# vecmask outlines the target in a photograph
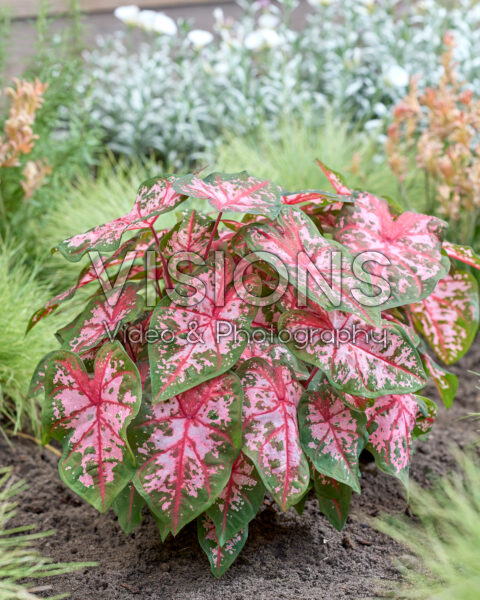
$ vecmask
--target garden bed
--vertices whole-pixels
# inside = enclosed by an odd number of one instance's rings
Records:
[[[3,438],[0,442],[0,465],[13,465],[15,475],[29,481],[30,489],[21,497],[16,524],[36,524],[39,530],[56,529],[56,535],[42,541],[42,552],[56,561],[97,561],[99,566],[59,577],[44,583],[53,586],[55,592],[69,592],[74,600],[123,600],[129,598],[153,599],[226,600],[297,598],[310,599],[374,598],[378,593],[378,580],[396,580],[399,576],[391,561],[402,551],[399,546],[364,523],[361,515],[372,517],[386,511],[400,513],[406,510],[404,490],[397,480],[379,471],[372,462],[363,464],[362,495],[353,494],[352,513],[343,532],[337,532],[320,513],[315,499],[308,500],[303,516],[298,516],[293,509],[282,515],[274,506],[265,505],[259,517],[251,523],[247,544],[235,564],[219,582],[210,574],[206,558],[197,542],[194,522],[174,538],[170,537],[163,545],[153,520],[148,514],[139,528],[129,538],[123,534],[112,510],[103,516],[78,498],[60,482],[56,467],[57,457],[47,449],[36,448],[29,440],[15,439],[10,447]],[[412,478],[423,486],[455,467],[449,450],[449,444],[454,443],[464,447],[476,436],[476,423],[470,419],[457,420],[478,409],[477,377],[467,371],[477,369],[480,361],[480,345],[478,341],[467,356],[453,369],[460,377],[459,393],[449,412],[440,407],[438,419],[427,440],[417,443],[412,468]]]

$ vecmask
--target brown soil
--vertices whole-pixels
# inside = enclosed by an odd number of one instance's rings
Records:
[[[194,526],[188,526],[174,539],[170,537],[163,545],[151,516],[146,516],[140,527],[129,538],[123,534],[112,510],[102,516],[78,498],[61,483],[56,468],[56,455],[18,437],[11,448],[4,439],[0,440],[0,466],[13,465],[16,477],[27,479],[31,487],[21,498],[16,524],[36,524],[39,530],[56,529],[56,535],[41,541],[41,551],[56,561],[97,561],[99,566],[49,580],[55,593],[69,592],[74,600],[172,600],[276,600],[280,599],[317,600],[332,600],[370,598],[378,595],[378,580],[397,580],[399,576],[391,561],[402,551],[398,545],[363,522],[360,515],[375,516],[385,511],[400,513],[406,510],[405,493],[400,483],[377,470],[371,462],[363,468],[362,495],[354,495],[352,510],[356,518],[350,517],[343,532],[337,533],[319,512],[314,499],[308,501],[304,514],[300,517],[291,509],[283,515],[267,504],[251,525],[248,541],[237,561],[220,581],[210,574],[208,561],[199,547]],[[480,408],[476,386],[478,378],[467,371],[477,368],[480,361],[480,345],[479,341],[454,370],[460,376],[460,387],[454,406],[448,412],[441,408],[435,427],[427,440],[417,444],[411,474],[413,479],[424,485],[455,467],[448,447],[452,442],[464,447],[472,440],[477,425],[471,419],[457,420]]]

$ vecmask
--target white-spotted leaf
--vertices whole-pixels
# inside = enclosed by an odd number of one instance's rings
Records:
[[[254,466],[248,457],[241,452],[235,462],[228,482],[218,498],[206,512],[215,524],[218,540],[222,545],[232,538],[254,519],[263,501],[265,493],[265,487]]]
[[[289,282],[306,297],[327,310],[339,309],[356,314],[369,322],[379,324],[380,320],[380,310],[376,307],[368,307],[353,290],[362,291],[369,296],[375,296],[373,287],[367,282],[363,284],[353,274],[353,259],[348,249],[336,242],[321,235],[310,218],[299,208],[285,205],[274,223],[256,223],[245,230],[243,236],[251,250],[259,255],[261,259],[277,268],[280,263],[287,269]]]
[[[73,352],[59,350],[50,358],[45,379],[46,399],[42,413],[43,442],[53,437],[63,443],[63,453],[59,463],[59,469],[62,479],[70,488],[100,511],[106,511],[134,474],[135,463],[126,438],[126,429],[139,410],[142,391],[137,369],[120,345],[107,343],[101,348],[95,360],[93,377],[89,376],[81,360]]]
[[[315,391],[307,391],[303,395],[298,408],[298,414],[301,443],[305,453],[309,457],[317,471],[352,487],[355,491],[360,492],[358,459],[368,439],[365,413],[351,409],[343,403],[342,394],[326,383],[322,383]]]
[[[479,320],[479,308],[478,285],[476,279],[469,273],[462,271],[458,271],[440,280],[432,294],[419,303],[410,305],[409,309],[412,315],[415,325],[441,360],[448,365],[457,361],[467,352],[473,341],[478,328]]]
[[[267,488],[284,512],[302,497],[308,485],[309,477],[308,463],[300,445],[297,415],[297,409],[302,393],[302,386],[293,379],[289,369],[284,366],[273,367],[261,359],[250,359],[240,370],[244,392],[243,413],[243,452],[252,459]]]
[[[380,328],[374,328],[354,315],[337,311],[329,312],[319,310],[315,313],[297,310],[285,312],[279,322],[279,328],[287,332],[293,341],[288,345],[299,358],[316,366],[324,372],[333,386],[349,394],[371,398],[390,393],[403,393],[420,390],[426,383],[426,377],[421,360],[416,349],[403,329],[394,324],[386,323]]]
[[[196,304],[188,306],[160,301],[153,313],[150,325],[150,333],[155,341],[149,346],[149,350],[152,384],[154,402],[160,402],[199,384],[228,370],[235,365],[242,353],[247,342],[245,335],[238,335],[236,330],[248,330],[257,308],[248,304],[240,298],[232,285],[226,289],[223,307],[219,301],[215,286],[215,276],[213,270],[208,269],[196,275],[205,292],[205,297]],[[253,294],[258,288],[257,280],[251,280],[250,288]]]
[[[192,197],[206,199],[217,211],[222,212],[228,211],[267,216],[272,219],[276,217],[281,207],[281,189],[270,181],[256,178],[245,172],[230,174],[213,173],[203,179],[194,174],[178,179],[174,185],[177,192]]]
[[[197,530],[199,542],[202,548],[207,556],[210,563],[212,573],[218,578],[222,576],[234,562],[243,548],[248,538],[248,526],[247,526],[221,545],[218,539],[214,522],[208,515],[203,515],[197,519]]]
[[[132,437],[139,463],[139,467],[134,481],[137,489],[145,498],[150,508],[174,535],[185,525],[207,509],[221,493],[229,479],[232,466],[241,444],[241,416],[242,390],[238,378],[231,372],[204,383],[164,402],[154,405],[144,405],[132,429]]]

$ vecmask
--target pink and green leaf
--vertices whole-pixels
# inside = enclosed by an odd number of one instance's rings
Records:
[[[106,224],[97,226],[83,234],[78,234],[64,241],[56,247],[69,261],[78,262],[87,251],[96,250],[103,253],[109,253],[117,249],[125,232],[133,230],[149,229],[155,222],[159,215],[173,209],[187,198],[176,192],[173,188],[173,184],[176,179],[176,176],[162,176],[148,180],[140,186],[135,204],[131,211],[126,215]]]
[[[280,260],[286,268],[290,282],[297,290],[303,286],[302,280],[308,269],[316,269],[318,273],[318,281],[313,282],[311,277],[307,279],[306,289],[301,291],[306,293],[306,297],[327,310],[338,309],[353,313],[374,324],[380,324],[380,312],[378,308],[365,306],[352,294],[352,290],[359,289],[359,280],[354,276],[352,264],[353,259],[348,250],[340,244],[321,235],[310,218],[300,209],[296,207],[284,206],[275,222],[254,224],[244,231],[243,235],[252,252],[260,253],[262,259],[276,267]],[[375,296],[373,287],[367,283],[363,287],[365,295]],[[327,286],[329,290],[330,299],[327,294]],[[334,261],[338,257],[338,264]]]
[[[263,358],[273,366],[282,364],[288,366],[294,374],[296,378],[300,380],[308,378],[308,370],[304,363],[297,358],[286,345],[281,343],[278,339],[269,332],[265,332],[265,330],[252,328],[250,334],[250,338],[237,364],[237,368],[251,358]]]
[[[95,260],[95,265],[88,265],[81,271],[76,284],[65,291],[60,293],[50,300],[40,309],[35,312],[30,319],[26,331],[27,334],[38,322],[52,313],[62,304],[74,297],[78,290],[91,283],[102,283],[102,288],[107,291],[115,287],[119,287],[119,283],[122,279],[121,272],[123,275],[123,281],[134,278],[137,273],[138,269],[132,269],[133,264],[136,259],[142,259],[145,253],[151,244],[151,238],[144,233],[142,236],[138,235],[124,243],[112,256],[104,259],[99,255]],[[112,284],[108,271],[112,267],[121,265],[120,271],[116,276],[115,283]]]
[[[319,166],[338,195],[346,196],[350,196],[352,194],[352,190],[346,186],[342,175],[330,169],[323,163],[317,159],[316,161]]]
[[[431,295],[419,303],[410,305],[409,309],[416,327],[440,359],[448,365],[457,361],[468,351],[475,337],[479,322],[479,308],[478,285],[474,276],[465,271],[458,271],[441,280]]]
[[[120,492],[113,504],[113,508],[122,529],[126,535],[128,535],[133,532],[135,528],[139,526],[142,520],[142,510],[146,503],[143,497],[136,490],[132,481]]]
[[[281,206],[281,191],[279,187],[267,180],[262,180],[251,176],[247,171],[231,174],[213,173],[203,179],[195,175],[189,175],[179,179],[175,182],[174,187],[178,193],[197,198],[207,199],[212,207],[219,212],[235,212],[267,216],[273,219],[277,216]]]
[[[217,306],[215,290],[215,275],[212,269],[206,269],[196,275],[204,286],[205,298],[193,306],[184,306],[167,301],[159,303],[153,313],[149,331],[156,341],[149,346],[149,351],[154,402],[162,401],[223,373],[234,366],[243,352],[247,342],[245,335],[236,335],[236,330],[248,330],[257,308],[248,304],[238,296],[233,286],[228,287],[225,293],[225,301],[223,306]],[[252,293],[259,290],[257,278],[244,282]],[[225,328],[231,328],[230,334]]]
[[[383,266],[379,261],[371,261],[366,264],[371,275],[389,282],[390,297],[382,306],[382,310],[418,301],[427,297],[433,290],[438,281],[448,273],[448,259],[441,254],[442,242],[447,226],[445,222],[436,218],[407,211],[396,218],[391,214],[387,201],[370,194],[361,192],[353,204],[345,204],[339,217],[335,233],[335,239],[346,247],[354,255],[364,252],[376,252],[389,262]]]
[[[434,401],[428,398],[416,395],[416,399],[418,404],[419,410],[417,414],[416,424],[413,433],[413,439],[415,439],[429,433],[433,425],[437,415],[438,409]]]
[[[310,480],[307,489],[304,494],[297,503],[293,507],[299,516],[303,514],[307,500],[313,487],[313,484],[311,478]]]
[[[304,393],[298,407],[298,414],[301,444],[304,451],[318,472],[335,479],[350,486],[356,491],[360,493],[359,473],[358,459],[368,439],[365,413],[353,410],[344,404],[343,394],[324,382],[314,391],[308,391]]]
[[[195,210],[191,210],[165,237],[162,241],[162,247],[167,258],[181,252],[190,252],[202,256],[207,247],[214,228],[215,222],[208,217],[204,217]]]
[[[243,436],[244,440],[243,451],[254,463],[267,489],[284,512],[299,501],[307,488],[309,479],[308,463],[300,444],[297,416],[297,408],[303,391],[301,385],[293,379],[289,369],[284,366],[273,367],[261,359],[252,359],[243,365],[239,372],[244,390],[243,415]]]
[[[136,488],[146,500],[150,508],[174,535],[185,525],[206,510],[218,497],[228,482],[233,464],[241,444],[241,418],[242,390],[238,378],[231,372],[204,383],[164,402],[154,405],[145,404],[132,429],[132,437],[139,463],[139,467],[134,480]]]
[[[289,193],[284,191],[282,193],[282,203],[287,205],[310,204],[321,207],[328,206],[339,201],[343,201],[344,199],[338,197],[338,195],[319,190],[306,190],[302,191]]]
[[[367,428],[370,433],[367,449],[374,455],[377,465],[385,472],[395,476],[407,485],[414,433],[419,412],[419,405],[416,397],[412,393],[402,395],[390,395],[377,398],[373,406],[367,408]]]
[[[158,531],[162,542],[165,542],[170,533],[170,531],[167,524],[164,523],[155,513],[150,510],[150,514],[151,514],[157,526]]]
[[[197,519],[197,530],[199,542],[207,557],[210,563],[212,573],[218,578],[222,576],[234,562],[243,548],[248,538],[248,526],[229,539],[222,545],[219,543],[214,522],[208,515],[203,515]]]
[[[233,465],[229,480],[217,500],[205,511],[215,524],[217,537],[221,546],[225,543],[248,525],[251,520],[255,518],[263,502],[265,491],[265,487],[252,462],[241,452]]]
[[[142,314],[144,305],[143,297],[139,295],[135,284],[129,283],[122,288],[114,289],[106,294],[101,293],[91,300],[82,313],[69,324],[57,332],[57,336],[63,347],[79,354],[84,354],[95,347],[104,340],[113,337],[122,324],[135,321]]]
[[[43,393],[45,389],[45,379],[47,368],[51,358],[57,351],[52,351],[42,358],[36,366],[29,385],[28,396],[30,398],[34,398]]]
[[[126,437],[126,429],[139,410],[142,393],[140,379],[136,368],[119,343],[107,343],[100,350],[95,360],[93,377],[89,376],[81,360],[70,351],[58,351],[50,359],[45,379],[46,400],[42,412],[42,426],[44,443],[52,436],[63,444],[63,453],[59,463],[60,477],[71,489],[101,512],[105,512],[128,483],[135,472],[135,462]]]
[[[319,505],[320,510],[327,518],[333,527],[339,531],[343,529],[346,523],[348,517],[350,506],[352,491],[351,487],[334,479],[314,471],[313,473],[314,489]]]
[[[426,372],[432,379],[444,404],[447,409],[451,407],[452,405],[458,389],[458,380],[457,376],[440,366],[426,353],[421,353],[422,360]]]
[[[416,349],[403,329],[394,324],[386,323],[380,328],[374,328],[354,315],[337,311],[329,312],[318,310],[316,314],[307,311],[293,310],[283,314],[279,322],[279,329],[287,331],[293,340],[289,345],[292,351],[301,359],[316,366],[324,372],[333,386],[349,394],[371,398],[390,393],[403,393],[420,390],[427,383],[421,360]]]
[[[442,247],[445,253],[451,258],[459,261],[476,269],[480,270],[480,257],[471,247],[454,244],[448,241],[444,241]]]

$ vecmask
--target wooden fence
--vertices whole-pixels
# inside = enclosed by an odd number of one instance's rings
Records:
[[[127,4],[137,4],[142,8],[167,8],[165,7],[178,8],[182,6],[187,7],[193,5],[209,4],[208,0],[139,0],[135,2],[131,0],[79,0],[82,10],[88,13],[94,13],[109,12],[113,11],[116,7]],[[6,0],[7,5],[13,18],[25,18],[34,17],[38,12],[42,0]],[[52,14],[57,14],[66,12],[69,4],[68,0],[50,0],[49,4]],[[225,4],[225,0],[221,1]]]

